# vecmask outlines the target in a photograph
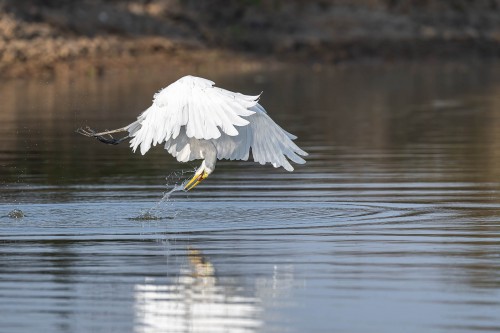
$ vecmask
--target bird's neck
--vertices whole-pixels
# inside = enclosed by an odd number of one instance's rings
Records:
[[[215,168],[217,160],[217,150],[214,144],[210,142],[207,142],[203,150],[203,154],[204,160],[201,165],[199,170],[203,170],[203,169],[209,174],[213,172]]]

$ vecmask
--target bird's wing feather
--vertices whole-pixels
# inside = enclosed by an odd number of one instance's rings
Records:
[[[194,138],[190,138],[187,136],[185,128],[181,128],[178,136],[174,138],[172,137],[165,142],[165,149],[174,157],[180,162],[186,162],[191,161],[197,159],[204,159],[202,148],[209,142],[199,140]]]
[[[222,134],[220,138],[211,140],[217,148],[217,159],[242,160],[248,160],[250,148],[252,153],[254,161],[263,164],[270,163],[275,167],[282,167],[289,171],[293,171],[293,168],[288,159],[296,163],[302,164],[306,161],[300,156],[307,156],[308,154],[297,146],[292,140],[297,137],[285,131],[270,118],[260,104],[257,104],[249,109],[256,112],[247,118],[250,123],[248,126],[238,128],[239,134],[235,136],[230,136]]]
[[[134,151],[140,146],[140,150],[143,155],[154,145],[176,138],[181,134],[181,130],[185,127],[185,135],[190,138],[209,140],[218,138],[222,135],[237,136],[239,133],[235,126],[241,127],[250,124],[245,118],[255,113],[251,110],[257,103],[259,96],[249,96],[214,87],[214,82],[201,78],[190,76],[186,76],[173,83],[155,95],[152,106],[142,113],[135,122],[127,126],[132,139],[130,143]]]
[[[258,104],[251,109],[256,112],[247,118],[250,123],[248,126],[238,127],[239,135],[232,136],[222,133],[219,138],[207,141],[194,138],[188,136],[184,127],[180,129],[179,135],[166,141],[165,145],[165,149],[180,162],[187,162],[192,160],[205,158],[202,152],[206,151],[209,145],[215,146],[217,153],[217,159],[240,160],[248,160],[251,150],[254,161],[261,164],[270,163],[275,167],[283,167],[289,171],[293,171],[293,168],[289,161],[290,160],[301,165],[306,162],[299,156],[307,156],[307,153],[302,150],[292,141],[295,137],[278,126],[265,112],[261,105]]]

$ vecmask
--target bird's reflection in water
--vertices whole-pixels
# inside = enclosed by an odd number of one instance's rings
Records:
[[[149,333],[154,332],[256,332],[262,325],[263,304],[268,297],[272,297],[276,294],[274,290],[262,290],[276,287],[276,265],[273,273],[267,282],[259,279],[252,291],[245,290],[246,295],[242,295],[241,288],[230,287],[217,279],[214,266],[199,250],[188,248],[188,263],[180,272],[175,285],[162,285],[153,279],[146,279],[145,283],[136,285],[135,290],[137,332]],[[282,274],[288,281],[283,281],[285,286],[291,286],[292,273]],[[250,294],[257,296],[248,296]]]

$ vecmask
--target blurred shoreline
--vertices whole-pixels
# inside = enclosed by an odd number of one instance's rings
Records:
[[[460,2],[444,3],[439,1],[407,2],[384,0],[360,0],[353,4],[347,1],[305,1],[301,0],[249,1],[233,1],[211,0],[206,1],[154,0],[133,1],[119,0],[107,1],[101,0],[72,2],[63,0],[0,0],[0,78],[50,77],[65,75],[100,75],[114,69],[120,70],[143,65],[161,65],[164,70],[181,67],[214,66],[249,69],[295,62],[315,66],[373,61],[381,62],[450,60],[497,59],[500,54],[500,4],[495,1],[478,1],[473,4]]]

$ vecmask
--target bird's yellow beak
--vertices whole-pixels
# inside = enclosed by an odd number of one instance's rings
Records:
[[[196,186],[203,180],[208,177],[209,174],[204,170],[199,174],[195,174],[188,183],[184,186],[184,190],[187,191],[191,190],[192,189]]]

